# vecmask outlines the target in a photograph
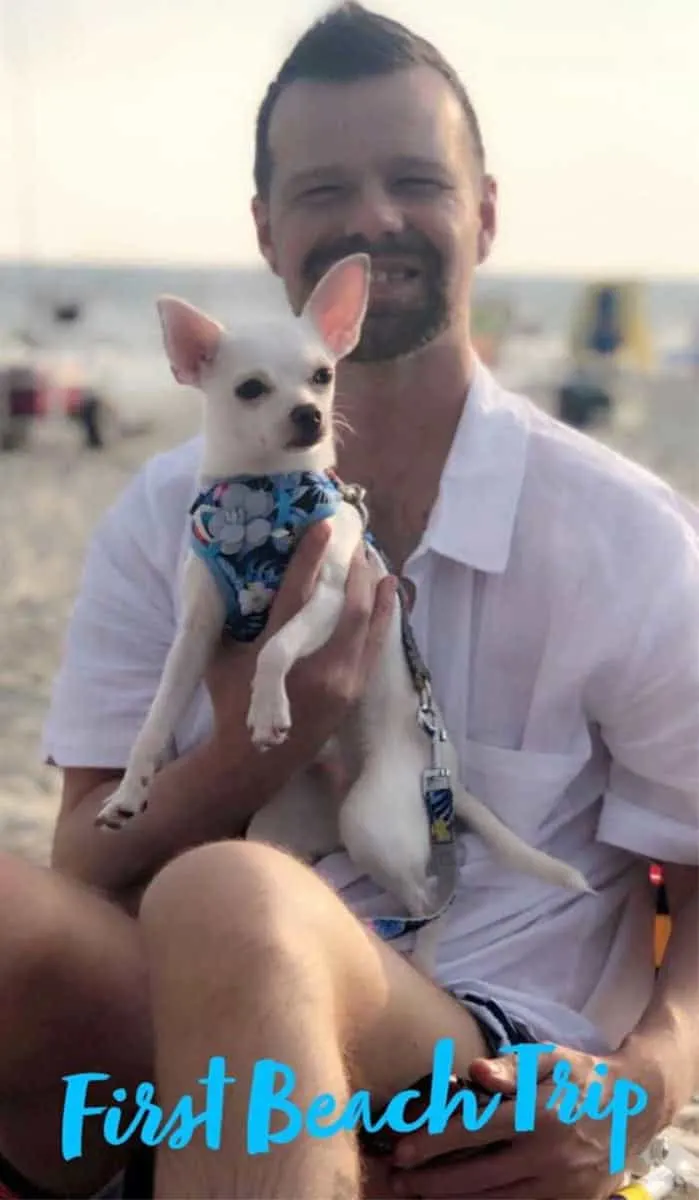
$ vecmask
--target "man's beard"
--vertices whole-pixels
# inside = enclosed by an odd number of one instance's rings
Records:
[[[390,235],[373,244],[358,234],[312,250],[305,259],[302,268],[303,277],[312,289],[333,264],[352,254],[363,253],[388,264],[393,256],[398,260],[409,258],[419,263],[421,299],[412,306],[386,301],[371,301],[363,325],[360,341],[345,361],[359,363],[377,363],[390,361],[413,353],[431,342],[447,328],[449,321],[449,305],[441,255],[427,238],[413,231],[400,235]]]

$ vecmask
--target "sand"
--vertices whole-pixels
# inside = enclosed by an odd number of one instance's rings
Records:
[[[39,761],[39,740],[53,675],[59,662],[62,636],[78,583],[87,539],[99,516],[121,490],[134,470],[150,455],[189,436],[196,430],[197,414],[189,404],[167,400],[168,420],[148,435],[121,441],[105,453],[84,451],[75,429],[62,424],[38,428],[26,452],[0,455],[0,528],[3,532],[0,569],[0,846],[37,862],[46,862],[57,806],[59,781],[57,772]],[[595,432],[598,437],[659,473],[699,501],[699,381],[675,381],[672,386],[655,387],[622,403],[611,426]],[[699,1105],[693,1105],[670,1131],[699,1154]]]

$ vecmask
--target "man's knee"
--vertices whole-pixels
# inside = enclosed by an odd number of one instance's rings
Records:
[[[0,924],[0,956],[3,986],[0,990],[0,1033],[2,1037],[2,1066],[0,1088],[21,1077],[26,1063],[28,1071],[39,1073],[60,1059],[62,1068],[69,1061],[74,1036],[78,1036],[88,1054],[113,1021],[123,1017],[132,1032],[128,1047],[124,1038],[123,1057],[127,1061],[133,1043],[135,1058],[148,1036],[135,1031],[145,1025],[145,972],[136,938],[136,925],[105,900],[53,871],[4,856],[0,862],[0,902],[4,918]],[[57,1068],[54,1083],[61,1078]]]
[[[13,1009],[19,1015],[35,1010],[42,998],[49,1004],[62,980],[69,980],[75,968],[75,937],[66,919],[62,890],[71,886],[48,870],[4,854],[0,863],[0,910],[3,914],[0,930],[0,952],[3,986],[0,992],[0,1020],[9,1020]]]
[[[282,851],[264,844],[236,840],[213,843],[187,851],[164,867],[147,888],[141,903],[139,919],[150,952],[166,944],[178,943],[195,951],[208,951],[223,939],[230,946],[245,947],[248,952],[270,950],[276,943],[291,949],[303,924],[306,891],[317,886],[312,872]]]

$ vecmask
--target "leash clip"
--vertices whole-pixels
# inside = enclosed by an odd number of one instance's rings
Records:
[[[424,681],[420,690],[418,711],[417,715],[418,725],[433,738],[437,730],[437,717],[431,687],[428,681]]]
[[[446,731],[438,714],[429,682],[424,682],[420,694],[420,702],[417,716],[418,724],[427,733],[431,740],[432,761],[431,766],[435,774],[441,772],[447,777],[449,773],[443,763],[443,747],[447,740]]]

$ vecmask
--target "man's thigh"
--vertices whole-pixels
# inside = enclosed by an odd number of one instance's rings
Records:
[[[115,1087],[132,1088],[141,1078],[150,1078],[151,1034],[145,967],[137,924],[104,898],[54,872],[5,855],[0,857],[0,1154],[30,1181],[59,1194],[83,1195],[100,1186],[121,1163],[124,1153],[107,1146],[97,1120],[86,1121],[83,1157],[67,1164],[61,1154],[61,1133],[65,1088],[64,1075],[101,1071],[110,1077],[106,1084],[91,1086],[89,1103],[109,1105]]]
[[[239,1027],[245,1015],[235,1007],[234,995],[251,1014],[275,1012],[272,991],[287,1012],[299,1009],[299,1020],[313,1020],[313,1003],[308,1009],[307,996],[318,996],[318,1021],[332,1020],[346,1062],[351,1087],[368,1089],[379,1103],[430,1072],[436,1043],[444,1038],[454,1041],[454,1071],[465,1076],[473,1059],[488,1052],[480,1025],[459,1001],[414,969],[409,960],[384,943],[356,917],[316,873],[288,855],[269,846],[243,842],[228,842],[203,847],[185,854],[162,871],[146,895],[142,912],[153,962],[159,961],[162,941],[172,946],[172,961],[186,961],[199,979],[217,980],[207,1001],[207,988],[186,1004],[218,1006],[218,992],[230,997],[230,1019]],[[253,994],[256,979],[265,991],[263,1005]],[[333,995],[332,1014],[321,1011],[329,996]],[[264,970],[266,962],[276,962],[274,975]],[[258,958],[262,969],[245,971]],[[284,978],[284,962],[290,963],[289,978]],[[303,984],[294,995],[293,979]]]

